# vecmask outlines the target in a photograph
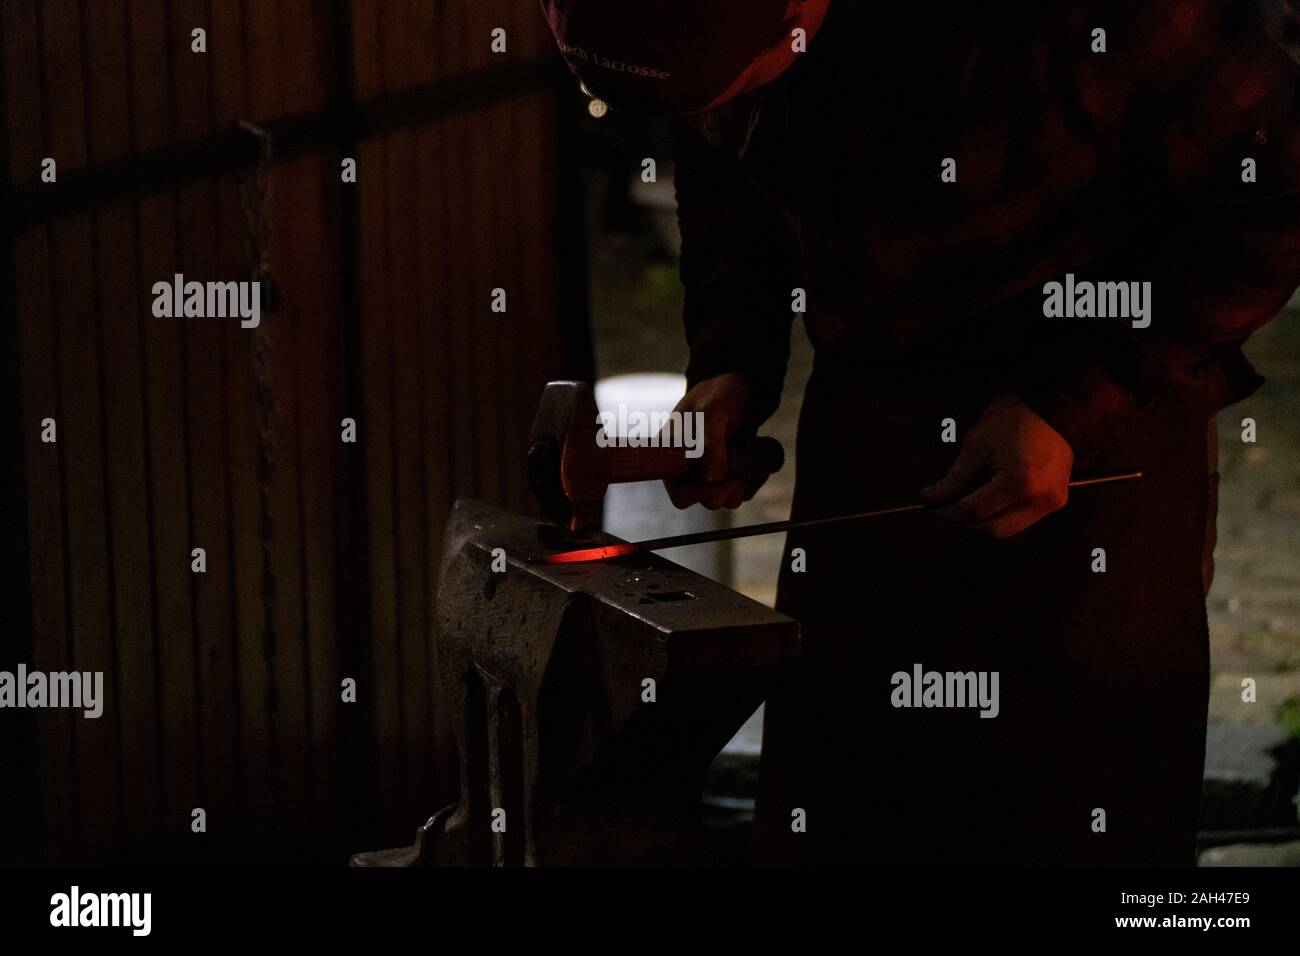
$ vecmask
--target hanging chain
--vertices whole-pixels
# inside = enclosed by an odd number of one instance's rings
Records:
[[[272,506],[275,468],[275,433],[276,407],[273,387],[271,342],[266,321],[261,321],[253,330],[252,357],[257,415],[257,473],[260,513],[259,537],[262,569],[261,592],[263,607],[263,654],[267,667],[267,695],[265,704],[269,718],[274,722],[278,708],[273,662],[276,652],[275,616],[276,586],[273,558],[274,518]],[[267,213],[270,191],[271,137],[267,131],[241,120],[242,129],[256,138],[259,152],[254,168],[241,177],[238,184],[241,207],[243,212],[245,253],[251,281],[260,283],[262,311],[275,312],[279,304],[278,292],[270,272],[270,224]],[[276,735],[271,733],[271,755],[273,772],[277,765]],[[273,802],[278,788],[273,786]]]
[[[270,167],[272,156],[272,145],[270,133],[246,121],[240,121],[240,126],[243,131],[256,139],[258,152],[258,159],[252,170],[239,179],[239,196],[244,219],[244,240],[245,254],[252,281],[261,281],[269,275],[270,225],[266,215],[266,208],[270,190]]]

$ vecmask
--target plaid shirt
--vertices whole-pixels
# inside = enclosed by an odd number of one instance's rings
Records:
[[[913,4],[836,0],[822,30],[796,65],[777,82],[715,110],[676,122],[677,183],[690,383],[732,370],[754,381],[764,419],[778,403],[788,352],[793,288],[806,289],[807,328],[818,353],[849,361],[883,362],[1004,328],[1023,329],[1031,344],[1013,364],[1013,389],[1065,437],[1083,462],[1168,386],[1205,388],[1213,409],[1248,395],[1261,381],[1238,351],[1247,336],[1281,309],[1300,279],[1300,67],[1240,0],[1015,0]],[[1043,317],[1043,284],[1069,272],[1106,281],[1151,281],[1151,326],[1140,330],[1122,319],[1052,319]],[[956,182],[944,182],[940,169],[955,159]],[[1244,182],[1245,160],[1253,160],[1256,182]]]

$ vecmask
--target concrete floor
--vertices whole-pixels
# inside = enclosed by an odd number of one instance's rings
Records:
[[[1300,300],[1293,300],[1292,308],[1254,336],[1245,350],[1268,383],[1254,396],[1219,415],[1221,492],[1215,578],[1208,601],[1215,675],[1211,700],[1211,720],[1256,726],[1274,724],[1278,708],[1289,698],[1300,698]],[[1258,681],[1258,702],[1253,704],[1241,702],[1242,679],[1248,676]],[[1256,421],[1257,441],[1250,445],[1242,442],[1242,420],[1249,417]]]

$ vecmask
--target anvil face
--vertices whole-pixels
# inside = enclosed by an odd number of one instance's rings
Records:
[[[703,776],[711,760],[773,687],[799,652],[798,625],[790,618],[654,554],[579,565],[531,564],[547,551],[538,543],[537,522],[476,502],[458,501],[449,522],[438,597],[439,658],[461,755],[461,799],[435,842],[439,862],[529,863],[646,861],[689,852],[686,821],[698,805]],[[505,831],[492,829],[495,811],[504,812]]]
[[[657,639],[669,642],[683,655],[688,654],[684,640],[690,636],[693,655],[722,641],[734,665],[747,662],[752,666],[798,655],[797,623],[790,618],[694,572],[652,554],[573,565],[547,565],[540,560],[554,551],[540,541],[538,520],[515,515],[477,501],[462,500],[455,504],[447,530],[440,597],[459,604],[459,595],[448,592],[447,569],[457,558],[468,559],[472,555],[483,561],[484,589],[497,590],[509,577],[529,579],[531,587],[550,587],[566,594],[583,593],[627,620],[642,622]],[[602,534],[601,543],[620,544],[622,539]],[[738,638],[740,629],[749,632],[745,641]],[[493,563],[505,570],[492,571]]]

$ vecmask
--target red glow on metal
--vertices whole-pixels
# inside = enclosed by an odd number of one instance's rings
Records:
[[[664,537],[634,542],[626,542],[552,554],[535,560],[545,564],[591,562],[638,553],[664,550],[683,546],[787,531],[797,529],[839,524],[910,512],[926,510],[931,506],[925,503],[914,503],[869,511],[818,518],[772,522]],[[1069,482],[1070,488],[1096,485],[1143,477],[1141,470],[1077,479]]]
[[[624,543],[559,553],[543,557],[540,563],[549,564],[590,562],[623,556],[634,551],[632,544]]]

